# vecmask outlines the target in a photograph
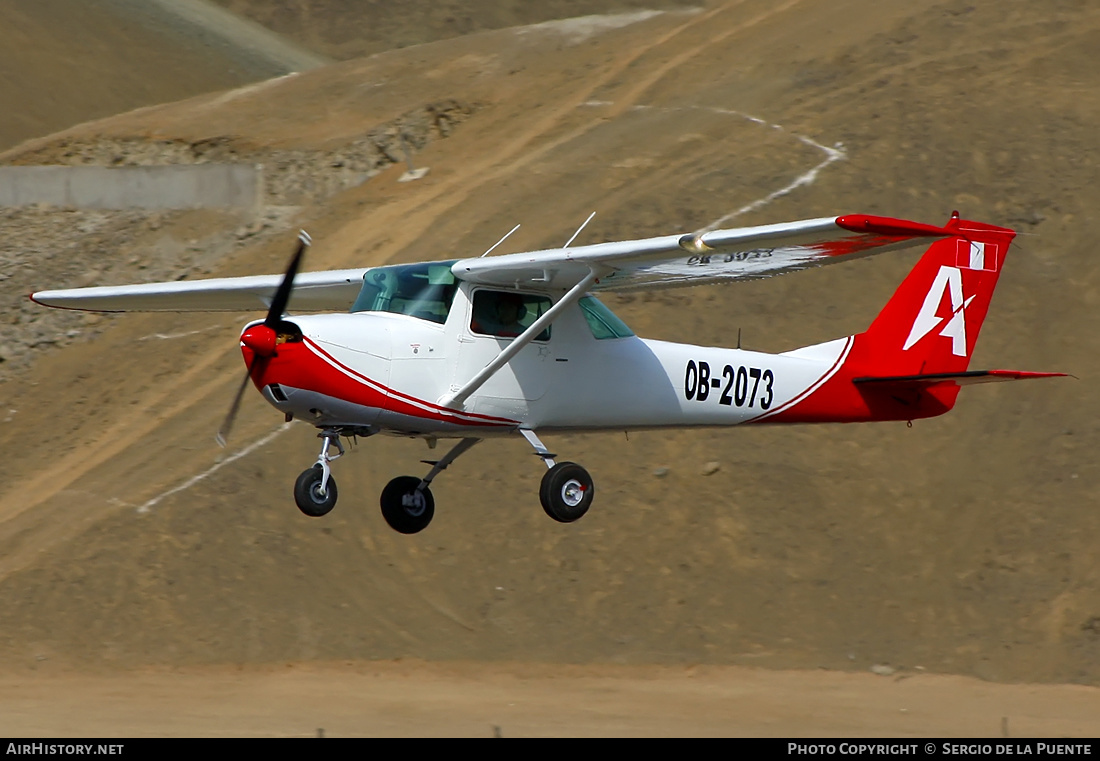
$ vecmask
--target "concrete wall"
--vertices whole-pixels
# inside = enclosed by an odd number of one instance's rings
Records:
[[[189,165],[123,167],[13,166],[0,167],[0,206],[21,206],[37,204],[86,209],[116,209],[137,208],[160,209],[215,208],[258,208],[262,203],[262,167],[239,164],[201,164]]]

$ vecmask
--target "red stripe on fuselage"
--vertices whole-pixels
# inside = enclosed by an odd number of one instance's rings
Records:
[[[826,375],[792,404],[765,420],[757,419],[764,423],[863,422],[913,420],[941,415],[951,409],[959,390],[956,384],[943,384],[922,389],[910,389],[899,392],[886,386],[873,388],[871,384],[856,385],[852,379],[872,375],[867,369],[875,367],[877,360],[874,344],[866,338],[866,333],[851,337],[850,348],[831,374]]]
[[[804,390],[791,399],[775,409],[747,421],[748,423],[761,422],[772,418],[785,412],[811,395],[836,374],[847,358],[854,342],[854,337],[847,337],[845,345],[838,357],[824,374],[812,383]]]
[[[342,363],[309,338],[304,338],[302,342],[285,343],[278,346],[276,355],[255,368],[252,378],[258,390],[272,383],[316,392],[365,407],[381,409],[430,421],[477,427],[502,427],[519,425],[519,421],[450,409],[391,389]],[[246,364],[251,363],[253,354],[251,350],[242,346]]]

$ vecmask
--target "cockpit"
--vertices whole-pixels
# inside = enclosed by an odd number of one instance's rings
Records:
[[[407,315],[441,324],[445,323],[459,284],[450,270],[455,260],[451,261],[388,266],[370,269],[365,275],[361,291],[350,311],[355,312],[376,311]]]
[[[367,271],[359,294],[350,312],[385,312],[410,316],[442,325],[446,323],[459,283],[450,269],[456,260],[449,261],[396,265],[373,268]],[[469,329],[473,334],[500,337],[516,337],[551,307],[552,300],[548,295],[480,288],[474,292]],[[634,333],[603,304],[591,294],[579,299],[580,310],[593,337],[597,340],[631,337]],[[534,340],[547,341],[550,337],[550,328],[546,327]],[[501,310],[506,306],[512,306],[512,310]]]

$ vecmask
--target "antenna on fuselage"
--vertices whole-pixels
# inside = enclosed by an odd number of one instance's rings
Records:
[[[592,212],[581,226],[577,230],[573,235],[566,243],[562,248],[567,248],[573,242],[583,229],[584,229],[594,216],[596,212]]]
[[[500,245],[510,236],[522,225],[518,224],[514,227],[506,234],[495,244],[482,254],[480,258],[485,256]]]

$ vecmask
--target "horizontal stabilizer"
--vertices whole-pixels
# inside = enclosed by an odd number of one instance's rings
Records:
[[[863,377],[853,379],[853,383],[895,388],[896,387],[927,387],[943,384],[951,384],[962,386],[983,383],[1011,381],[1051,377],[1066,377],[1065,373],[1034,372],[1010,370],[981,370],[955,373],[945,373],[918,375]]]

